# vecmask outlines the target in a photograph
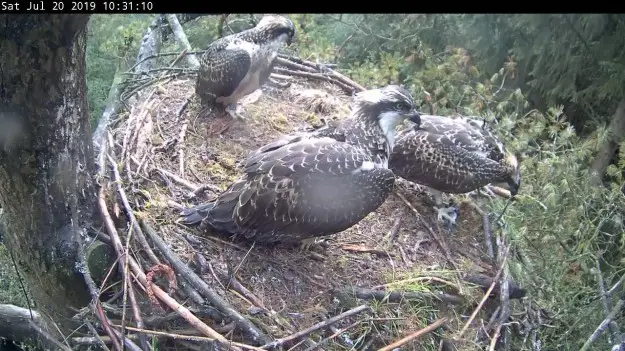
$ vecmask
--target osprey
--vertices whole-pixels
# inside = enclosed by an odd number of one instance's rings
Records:
[[[214,106],[224,110],[233,117],[244,118],[237,110],[237,102],[245,96],[259,89],[268,79],[272,71],[279,47],[284,44],[290,45],[295,34],[295,28],[293,22],[284,16],[264,16],[255,27],[244,31],[221,38],[211,43],[200,59],[200,64],[196,86],[196,93],[205,107]]]
[[[261,242],[300,242],[302,248],[307,249],[317,237],[335,234],[351,227],[380,206],[393,189],[395,177],[392,171],[388,169],[388,159],[393,147],[396,126],[408,118],[418,125],[419,117],[410,93],[399,86],[391,85],[383,88],[364,91],[355,96],[351,114],[343,124],[340,140],[325,136],[317,136],[312,133],[296,133],[282,137],[252,152],[244,163],[244,174],[212,202],[184,210],[180,222],[186,225],[196,225],[201,223],[217,231],[242,236],[250,240]]]
[[[439,220],[446,219],[455,224],[456,208],[443,206],[442,192],[453,193],[466,193],[480,188],[491,183],[506,183],[513,197],[521,184],[518,158],[506,150],[502,142],[490,131],[485,122],[469,117],[447,117],[428,115],[422,115],[420,127],[399,132],[397,141],[390,158],[389,168],[398,176],[415,183],[427,186],[434,195]]]

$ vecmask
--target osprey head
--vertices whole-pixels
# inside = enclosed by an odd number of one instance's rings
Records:
[[[255,27],[255,29],[262,33],[266,40],[270,41],[277,40],[285,42],[288,45],[290,45],[295,34],[295,27],[292,21],[284,16],[276,15],[267,15],[262,18]]]
[[[368,118],[373,118],[380,126],[386,135],[390,130],[394,131],[396,126],[405,120],[409,120],[414,123],[417,127],[420,125],[420,114],[415,110],[414,101],[410,93],[403,87],[396,85],[389,85],[382,88],[367,90],[356,94],[354,100],[354,111],[361,116]]]

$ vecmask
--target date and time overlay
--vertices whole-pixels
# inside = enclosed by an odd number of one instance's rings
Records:
[[[154,6],[155,2],[139,0],[132,1],[110,0],[84,1],[62,0],[0,0],[0,14],[15,13],[88,13],[150,13],[157,12],[158,9]]]

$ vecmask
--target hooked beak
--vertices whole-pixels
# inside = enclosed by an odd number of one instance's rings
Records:
[[[291,45],[295,35],[295,33],[291,33],[293,34],[288,35],[286,41],[287,46],[290,46]]]
[[[420,116],[420,114],[415,110],[413,110],[409,115],[409,120],[416,125],[413,127],[416,129],[419,129],[421,121]]]
[[[507,184],[508,184],[511,196],[514,198],[518,192],[520,185],[520,179],[518,183],[517,183],[512,180],[508,180]]]

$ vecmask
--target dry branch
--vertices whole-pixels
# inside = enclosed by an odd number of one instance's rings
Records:
[[[605,315],[608,316],[610,312],[612,304],[611,300],[611,296],[606,293],[605,283],[601,269],[600,258],[596,258],[595,261],[595,269],[594,271],[596,280],[599,287],[600,296],[603,304],[604,310]],[[618,340],[618,336],[620,333],[618,324],[614,320],[609,323],[609,328],[611,335],[609,339],[610,343],[613,340]]]
[[[392,303],[396,303],[404,300],[417,299],[415,300],[434,299],[445,303],[456,304],[460,304],[465,301],[462,297],[454,295],[442,293],[439,294],[433,293],[411,292],[376,290],[366,288],[350,287],[351,288],[335,289],[333,293],[336,295],[339,294],[344,294],[356,297],[357,298],[367,300],[376,300],[380,301],[385,300]]]
[[[379,351],[390,351],[400,347],[406,344],[411,341],[420,337],[435,330],[444,324],[448,320],[445,318],[441,318],[426,327],[411,334],[397,341],[378,350]]]
[[[162,37],[161,27],[165,20],[164,15],[156,15],[144,34],[142,38],[136,61],[138,63],[133,67],[135,72],[140,73],[144,73],[150,70],[157,63],[154,59],[160,50],[160,45]]]
[[[350,94],[354,93],[356,90],[356,88],[327,76],[320,73],[313,73],[305,71],[296,71],[277,67],[273,69],[275,73],[281,74],[295,76],[312,79],[326,81],[334,84],[339,86],[346,92]]]
[[[149,225],[144,221],[140,222],[152,240],[159,249],[167,258],[170,263],[178,273],[184,278],[203,296],[221,312],[237,322],[238,327],[242,329],[251,339],[260,344],[267,343],[269,339],[255,326],[232,307],[215,292],[181,260],[178,258]]]
[[[370,310],[370,307],[367,305],[362,305],[347,311],[336,316],[315,324],[312,326],[301,331],[286,337],[278,339],[270,343],[263,346],[262,349],[270,349],[280,347],[286,343],[294,341],[307,336],[313,332],[328,326],[336,322],[346,318],[360,313],[366,310]]]
[[[625,300],[619,299],[616,304],[610,312],[591,335],[584,344],[580,350],[581,351],[585,351],[589,349],[592,344],[596,341],[609,325],[612,320],[614,320],[624,306],[625,304]]]
[[[142,332],[148,334],[160,336],[169,337],[175,339],[194,341],[207,342],[215,342],[216,340],[212,338],[195,336],[193,335],[184,335],[172,333],[162,332],[151,330],[140,329],[131,327],[126,328],[132,331]],[[264,351],[263,349],[240,343],[234,342],[229,342],[231,346],[243,349],[260,351]]]
[[[493,247],[492,236],[490,227],[490,223],[489,219],[488,214],[483,214],[483,228],[485,240],[485,244],[487,249],[488,256],[492,259],[494,259],[494,251]]]
[[[403,210],[397,210],[395,214],[394,219],[393,225],[389,231],[387,235],[387,241],[389,245],[392,244],[396,237],[401,227],[401,223],[403,214]]]
[[[88,328],[90,332],[95,336],[93,337],[84,337],[92,340],[89,344],[95,344],[99,345],[102,349],[106,351],[110,351],[103,338],[99,335],[97,331],[91,322],[87,321],[86,320],[85,324]],[[80,344],[80,342],[75,340],[79,338],[73,338],[72,340],[74,344]],[[112,342],[110,337],[105,337],[108,339],[109,343],[113,343]]]
[[[42,318],[36,311],[32,311],[28,309],[8,304],[0,304],[0,336],[16,342],[22,342],[30,344],[36,344],[39,342],[48,348],[53,349],[70,350],[67,346],[63,345],[42,329],[38,324],[42,322]]]
[[[115,350],[122,350],[121,341],[113,331],[110,325],[110,322],[104,312],[100,299],[101,291],[97,287],[92,277],[84,250],[84,247],[80,246],[80,251],[81,249],[80,257],[82,269],[81,270],[86,284],[91,297],[90,308],[95,316],[99,319],[101,326],[111,339]],[[103,286],[113,269],[117,264],[116,260],[109,270],[109,272],[103,282]],[[101,187],[100,190],[99,198],[103,198],[104,194],[103,187]],[[82,318],[75,316],[74,319],[82,319]],[[121,256],[118,255],[118,261]]]
[[[185,33],[175,14],[167,14],[166,17],[173,32],[175,37],[182,45],[183,49],[187,51],[191,51],[191,46]],[[194,54],[187,54],[186,57],[187,61],[191,67],[195,68],[199,68],[199,62],[197,58]]]
[[[499,277],[502,273],[504,269],[508,254],[509,250],[509,246],[505,249],[505,253],[502,259],[502,264],[494,278],[491,285],[467,321],[461,330],[457,338],[461,338],[477,315],[493,290],[497,281]]]
[[[487,276],[475,274],[467,274],[462,276],[462,280],[477,285],[481,287],[483,291],[487,290],[494,281],[495,284],[492,293],[499,297],[502,293],[501,291],[501,286],[500,282]],[[508,281],[508,294],[510,298],[516,299],[520,299],[524,297],[526,293],[526,290],[520,287],[517,283],[512,281]]]
[[[129,263],[134,273],[140,282],[145,286],[150,285],[156,296],[173,310],[177,312],[192,326],[209,337],[213,338],[228,348],[229,341],[204,323],[191,313],[188,309],[181,305],[156,285],[148,282],[147,277],[139,265],[134,259],[130,258]],[[113,222],[107,209],[103,189],[101,187],[99,199],[99,206],[106,227],[113,241],[114,247],[120,256],[123,256],[125,253]]]
[[[121,101],[121,95],[126,86],[127,78],[120,73],[128,67],[123,64],[127,61],[123,56],[117,66],[117,71],[115,75],[107,98],[108,102],[99,120],[95,131],[94,132],[92,137],[95,148],[95,152],[103,159],[104,155],[103,149],[106,142],[106,134],[105,132],[112,118],[120,112],[122,106]],[[100,169],[101,172],[104,172],[105,167]]]
[[[150,247],[140,227],[132,209],[129,202],[125,192],[122,186],[122,181],[115,160],[109,155],[108,157],[113,169],[116,186],[121,199],[132,226],[135,231],[135,234],[138,239],[139,243],[150,259],[154,264],[159,264],[160,260],[156,256]]]

